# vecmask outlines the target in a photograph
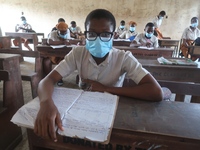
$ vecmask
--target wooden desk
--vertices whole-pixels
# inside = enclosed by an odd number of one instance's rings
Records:
[[[38,42],[37,33],[26,33],[12,32],[5,32],[5,35],[15,37],[19,37],[27,39],[33,39],[34,51],[36,51],[36,47],[38,44]]]
[[[125,46],[129,47],[131,43],[131,41],[123,41],[113,40],[113,46]]]
[[[159,39],[159,46],[162,47],[174,47],[173,57],[179,57],[179,47],[178,49],[180,41],[180,40],[165,39]]]
[[[138,59],[138,60],[143,66],[145,68],[158,80],[178,81],[187,82],[191,82],[200,83],[200,63],[198,63],[198,66],[190,66],[172,65],[163,65],[159,64],[157,60],[155,59]]]
[[[59,142],[55,143],[49,140],[45,140],[38,137],[34,134],[32,130],[28,129],[28,135],[30,150],[39,150],[39,148],[46,148],[60,150],[60,149],[65,150],[86,150],[90,149],[115,150],[135,150],[134,143],[137,142],[149,141],[150,145],[145,147],[141,145],[135,147],[139,148],[143,147],[143,150],[147,150],[152,145],[162,145],[162,150],[195,150],[200,149],[200,116],[199,118],[200,110],[200,105],[196,104],[189,104],[177,102],[168,102],[164,101],[160,102],[151,102],[141,101],[125,97],[121,97],[119,103],[115,120],[114,125],[111,136],[110,143],[106,145],[89,141],[73,138],[65,137],[58,135],[58,141]]]
[[[152,50],[138,48],[134,47],[120,46],[114,46],[115,48],[127,51],[131,51],[133,55],[137,58],[157,58],[162,56],[164,57],[171,58],[174,50],[170,48],[160,48],[150,49]]]
[[[39,45],[37,46],[37,50],[39,53],[40,57],[40,61],[41,65],[38,65],[42,67],[38,68],[41,72],[41,76],[44,77],[52,70],[52,64],[49,59],[49,57],[53,57],[51,56],[58,57],[63,57],[67,54],[72,50],[72,47],[66,47],[54,49],[52,47],[45,45]],[[35,67],[37,68],[37,66]]]
[[[22,136],[21,129],[22,128],[18,127],[12,123],[10,121],[15,112],[24,104],[23,94],[21,77],[19,63],[19,56],[21,55],[11,54],[0,54],[0,80],[3,80],[3,101],[4,102],[0,101],[0,149],[3,150],[7,149],[9,150],[14,149],[15,146],[22,140]]]

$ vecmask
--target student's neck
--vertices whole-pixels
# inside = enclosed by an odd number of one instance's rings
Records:
[[[92,54],[92,56],[98,66],[100,64],[104,61],[105,61],[105,60],[107,57],[109,53],[108,53],[103,57],[102,58],[94,57]]]

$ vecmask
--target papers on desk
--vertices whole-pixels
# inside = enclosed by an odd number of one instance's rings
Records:
[[[128,39],[113,39],[113,41],[125,41],[130,42],[130,40]]]
[[[157,59],[160,64],[169,65],[186,65],[197,66],[198,64],[190,59],[187,58],[183,59],[167,59],[163,57],[159,57],[161,58],[157,58]]]
[[[141,49],[145,49],[149,50],[154,49],[154,47],[150,47],[142,46],[137,47]]]
[[[64,45],[49,45],[54,49],[66,47],[76,47],[78,45],[66,45],[68,46]]]
[[[93,92],[86,91],[74,89],[64,88],[55,88],[52,98],[60,113],[64,131],[57,130],[59,134],[71,137],[76,137],[94,141],[105,143],[109,143],[109,141],[114,120],[116,111],[118,104],[118,96],[107,93]],[[39,101],[38,97],[21,107],[12,118],[11,121],[17,125],[29,128],[34,128],[34,123],[38,112],[40,107]]]

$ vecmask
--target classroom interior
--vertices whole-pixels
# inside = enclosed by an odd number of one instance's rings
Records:
[[[116,19],[117,27],[120,25],[120,21],[123,20],[127,23],[124,25],[128,26],[129,21],[134,21],[137,23],[136,30],[139,34],[140,33],[144,32],[144,28],[147,22],[151,22],[156,15],[162,10],[166,11],[166,16],[163,20],[162,24],[160,28],[164,36],[169,37],[173,40],[180,40],[184,29],[190,25],[190,21],[192,17],[196,17],[200,18],[200,5],[199,0],[170,0],[166,1],[160,0],[113,0],[67,0],[59,0],[55,1],[51,0],[32,0],[28,1],[24,0],[0,0],[0,16],[1,20],[0,24],[0,28],[3,36],[5,35],[5,32],[15,32],[15,25],[21,22],[20,18],[23,12],[28,22],[37,33],[44,33],[44,38],[48,38],[47,37],[53,27],[57,24],[58,18],[64,18],[66,23],[70,26],[70,21],[76,21],[77,26],[79,26],[84,33],[84,22],[86,17],[89,12],[95,9],[100,8],[106,9],[113,13]],[[22,81],[23,90],[24,96],[24,102],[26,103],[32,99],[32,95],[31,86],[29,81]],[[28,150],[29,148],[28,138],[26,129],[22,128],[23,139],[15,148],[14,150]],[[76,83],[76,79],[77,71],[70,76],[64,79],[64,83],[63,87],[78,88]],[[185,150],[187,150],[189,146],[200,147],[198,143],[200,139],[199,135],[196,135],[197,139],[193,144],[193,142],[189,143],[190,145],[185,147]],[[27,68],[34,68],[34,60],[27,57],[23,60],[28,61]],[[199,72],[197,68],[194,72],[197,73],[191,81],[194,82],[200,82],[197,78]],[[3,86],[1,81],[0,84],[0,100],[4,99],[3,98]],[[184,100],[185,103],[190,103],[191,95],[188,94]],[[189,88],[186,88],[185,93],[191,86],[192,88],[192,83],[190,83]],[[195,106],[195,110],[200,108],[199,106]],[[192,78],[192,73],[186,75],[190,76]],[[195,116],[195,119],[199,118],[199,116]],[[176,84],[172,84],[172,86],[176,86]],[[172,99],[174,99],[174,95],[172,95]],[[180,100],[184,97],[179,97]],[[32,43],[31,45],[32,49],[33,47]],[[166,83],[160,83],[164,85]],[[196,86],[200,87],[199,84]],[[197,91],[196,88],[194,93]]]

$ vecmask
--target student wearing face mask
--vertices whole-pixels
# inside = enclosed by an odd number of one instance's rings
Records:
[[[137,23],[133,21],[130,21],[129,24],[129,30],[123,32],[119,37],[119,38],[124,39],[130,39],[128,40],[133,41],[136,36],[138,33],[137,34],[136,29]]]
[[[57,125],[59,129],[63,130],[60,115],[57,108],[54,103],[52,99],[52,95],[54,88],[54,84],[63,77],[67,76],[76,70],[81,78],[80,82],[88,84],[88,90],[93,91],[104,92],[108,92],[113,94],[151,101],[161,101],[163,97],[162,91],[160,86],[150,73],[145,69],[142,66],[132,54],[130,51],[126,51],[116,49],[112,47],[113,41],[113,35],[115,28],[116,24],[114,16],[108,11],[103,9],[96,9],[89,13],[85,21],[85,26],[86,46],[74,47],[70,53],[66,55],[64,60],[53,69],[45,78],[40,81],[38,88],[38,94],[40,101],[40,109],[37,116],[34,127],[34,131],[37,135],[45,138],[49,138],[55,142],[57,141],[55,129]],[[125,76],[133,80],[137,85],[133,87],[122,87]]]
[[[150,22],[146,24],[145,29],[144,28],[145,33],[142,33],[136,36],[136,37],[131,44],[131,46],[137,45],[137,46],[139,45],[148,47],[152,47],[156,48],[159,47],[158,42],[158,38],[152,34],[154,34],[155,27],[153,23],[151,22]]]
[[[47,43],[50,45],[70,45],[69,41],[70,37],[70,32],[68,28],[68,26],[65,22],[61,22],[56,25],[57,30],[55,30],[50,33],[48,37]],[[65,58],[61,57],[50,57],[50,59],[53,64],[57,64]],[[63,85],[63,81],[62,79],[58,81],[57,85],[59,86]]]
[[[153,22],[155,27],[155,31],[157,35],[158,40],[159,39],[161,39],[165,38],[165,36],[164,38],[160,30],[159,29],[162,23],[164,16],[165,18],[166,12],[165,11],[161,11],[153,20],[152,22]]]
[[[30,24],[28,24],[26,19],[23,15],[21,18],[21,24],[17,24],[15,27],[15,32],[20,32],[24,33],[29,32],[34,32],[36,31],[32,30],[32,28]],[[29,47],[28,43],[29,45],[30,40],[28,39],[21,38],[21,42],[25,44],[23,45],[30,51],[31,51],[33,50]],[[14,39],[13,42],[13,43],[15,46],[19,46],[19,44],[18,40]]]
[[[115,39],[119,38],[119,37],[124,31],[128,31],[128,29],[125,25],[125,21],[123,19],[120,23],[120,25],[115,31],[114,37]]]
[[[81,38],[82,34],[83,35],[80,27],[76,25],[76,22],[75,21],[71,21],[71,27],[69,29],[71,33],[71,37],[77,39]]]
[[[196,38],[197,39],[199,36],[200,38],[200,30],[198,28],[199,22],[197,17],[194,17],[192,18],[190,24],[191,22],[190,26],[185,29],[182,36],[182,43],[180,47],[181,51],[182,51],[182,55],[186,58],[187,58],[188,52],[188,46],[192,45],[192,44]]]

